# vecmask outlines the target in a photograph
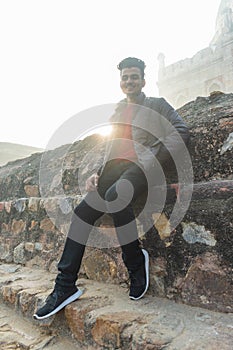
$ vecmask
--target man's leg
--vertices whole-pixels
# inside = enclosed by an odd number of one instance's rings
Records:
[[[113,162],[107,163],[101,176],[99,179],[98,191],[90,192],[86,195],[85,199],[75,208],[74,212],[62,255],[58,265],[59,274],[57,275],[56,282],[56,287],[59,289],[68,289],[73,288],[77,279],[77,275],[80,268],[87,241],[90,233],[97,219],[99,219],[106,210],[106,205],[99,206],[98,200],[99,196],[103,199],[108,188],[112,186],[117,181],[124,171],[128,168],[128,164],[124,162],[114,166]]]
[[[122,253],[123,260],[128,269],[137,269],[144,262],[144,256],[139,244],[137,228],[132,203],[138,196],[147,190],[147,182],[144,174],[140,168],[132,163],[126,162],[114,164],[114,162],[106,165],[104,173],[100,178],[98,192],[102,198],[104,197],[109,204],[118,197],[117,188],[121,180],[125,180],[133,185],[133,197],[131,202],[125,206],[125,201],[128,199],[123,196],[127,195],[127,188],[123,191],[123,195],[120,199],[120,204],[124,209],[112,214],[118,237],[119,242],[122,248]],[[100,217],[106,209],[97,210],[90,204],[93,202],[97,203],[96,192],[90,192],[82,202],[76,207],[69,230],[62,256],[58,264],[59,273],[56,279],[56,284],[57,288],[67,289],[72,288],[75,284],[87,241],[91,230],[96,220]]]
[[[148,288],[149,282],[149,260],[148,253],[144,250],[140,248],[138,237],[138,233],[132,203],[143,193],[147,191],[147,180],[142,170],[136,164],[131,164],[122,174],[118,180],[107,190],[105,194],[106,204],[113,218],[114,224],[116,228],[118,239],[122,249],[122,258],[129,272],[131,281],[130,294],[130,298],[136,300],[141,298],[145,293]]]
[[[103,197],[108,187],[111,186],[122,173],[125,167],[118,167],[118,170],[111,172],[112,167],[108,164],[105,169],[99,180],[98,192],[92,192],[88,193],[84,200],[75,208],[68,234],[65,244],[62,256],[58,264],[58,268],[59,272],[56,278],[54,290],[48,297],[44,306],[38,309],[34,315],[34,318],[39,319],[44,319],[51,316],[56,313],[69,303],[77,299],[82,293],[75,285],[88,238],[91,230],[96,220],[102,215],[106,208],[102,208],[103,210],[98,210],[91,206],[92,201],[93,202],[98,205],[98,194],[103,198]]]
[[[94,225],[96,220],[102,216],[103,212],[99,211],[92,207],[88,204],[96,194],[95,192],[90,192],[82,202],[75,208],[74,212],[67,237],[62,255],[60,260],[58,264],[58,271],[61,272],[57,275],[56,282],[56,288],[64,289],[68,289],[73,288],[76,282],[78,273],[79,272],[87,241],[90,233]]]
[[[56,278],[53,292],[47,297],[45,305],[37,310],[33,317],[40,320],[50,317],[55,314],[67,305],[78,298],[82,295],[82,291],[78,289],[75,285],[77,278],[85,248],[85,245],[88,239],[93,224],[103,213],[90,207],[85,199],[75,208],[68,234],[65,244],[62,256],[58,264],[58,268],[59,272]],[[91,197],[93,193],[91,193],[86,196]]]

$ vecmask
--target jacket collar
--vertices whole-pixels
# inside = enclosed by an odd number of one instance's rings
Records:
[[[119,121],[122,111],[126,108],[127,104],[127,100],[126,98],[122,100],[117,104],[115,111],[115,113],[110,117],[110,121]],[[137,103],[133,104],[135,108],[134,109],[134,113],[139,107],[139,106],[143,104],[146,97],[146,95],[142,92],[141,92],[137,99]]]
[[[120,112],[121,111],[125,108],[127,103],[127,99],[126,98],[122,100],[117,104],[116,111],[116,112]],[[143,104],[144,100],[145,100],[146,96],[143,91],[138,95],[136,103],[133,104],[137,104],[139,105]]]

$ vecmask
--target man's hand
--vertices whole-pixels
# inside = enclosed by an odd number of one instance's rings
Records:
[[[98,183],[99,175],[95,174],[91,175],[86,181],[86,190],[87,192],[96,191],[98,186]]]

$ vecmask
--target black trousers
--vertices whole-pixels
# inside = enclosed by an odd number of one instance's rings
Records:
[[[58,268],[59,272],[56,279],[56,288],[70,288],[75,284],[89,235],[96,220],[100,218],[105,212],[110,212],[115,226],[118,239],[122,249],[122,258],[128,270],[135,269],[143,263],[143,255],[139,244],[138,235],[132,204],[138,196],[148,190],[146,177],[141,169],[134,163],[122,160],[112,160],[106,164],[98,182],[98,190],[93,192],[89,192],[79,205],[75,208],[62,256],[58,264]],[[98,206],[98,198],[104,199],[102,206]],[[132,199],[129,201],[129,194]]]

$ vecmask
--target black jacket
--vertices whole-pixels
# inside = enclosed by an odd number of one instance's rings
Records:
[[[174,159],[178,156],[180,151],[187,145],[189,138],[189,131],[187,126],[179,114],[174,109],[164,98],[146,97],[144,93],[141,93],[136,104],[133,105],[132,134],[132,138],[134,142],[134,147],[138,158],[138,162],[142,165],[145,170],[148,171],[155,165],[155,158],[162,164],[171,157]],[[110,120],[113,126],[113,132],[110,141],[107,146],[104,161],[104,165],[111,157],[111,152],[114,146],[114,140],[117,136],[119,125],[125,124],[122,116],[123,112],[127,105],[127,100],[123,100],[119,102],[114,113]],[[97,173],[101,174],[101,168]]]

